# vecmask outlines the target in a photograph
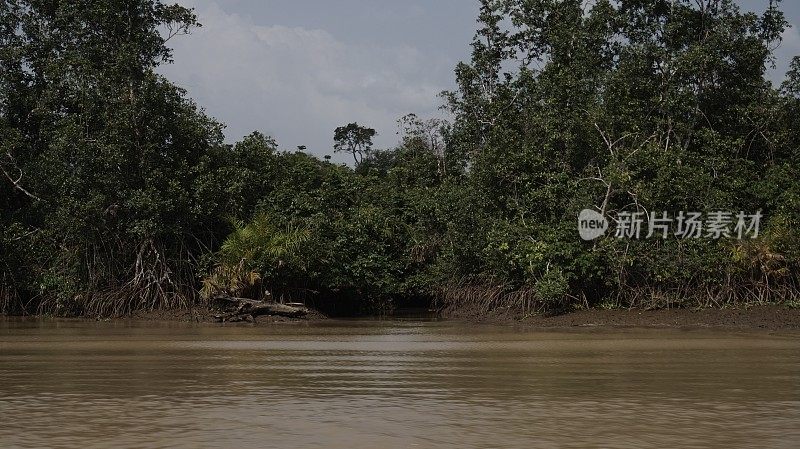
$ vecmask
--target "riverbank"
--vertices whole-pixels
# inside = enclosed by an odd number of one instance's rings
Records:
[[[796,330],[800,329],[800,309],[777,305],[758,305],[748,307],[726,308],[641,310],[637,309],[585,309],[557,315],[535,315],[514,321],[527,326],[544,328],[591,327],[653,327],[676,328],[720,328],[741,329]],[[449,318],[483,322],[506,322],[511,321],[500,314],[495,317],[478,317],[467,315],[454,314]]]
[[[746,307],[713,309],[672,309],[650,310],[626,309],[585,309],[557,315],[532,315],[519,320],[499,313],[480,316],[469,313],[451,313],[444,318],[434,314],[413,314],[414,319],[425,320],[435,319],[478,324],[517,325],[534,328],[562,328],[585,327],[628,328],[712,328],[737,329],[800,330],[800,309],[777,305],[759,305]],[[192,308],[194,309],[139,311],[129,316],[101,320],[155,322],[189,322],[225,325],[218,322],[214,317],[217,311],[206,308]],[[234,324],[243,325],[267,326],[285,323],[306,323],[320,322],[331,318],[312,308],[306,316],[299,318],[279,316],[258,316],[254,320]],[[398,315],[399,319],[408,320],[408,315]],[[336,317],[346,319],[355,317]]]
[[[520,320],[506,317],[501,314],[490,316],[478,316],[467,314],[452,314],[444,319],[477,323],[508,324],[519,324],[532,327],[549,328],[592,327],[653,327],[676,328],[727,328],[780,330],[785,329],[800,329],[800,309],[776,305],[760,305],[748,307],[711,309],[664,309],[658,310],[616,309],[586,309],[558,315],[533,315]],[[215,322],[212,311],[205,309],[192,309],[194,310],[140,312],[133,315],[129,319],[150,321]],[[270,325],[280,323],[314,322],[329,319],[325,315],[312,309],[304,318],[293,318],[274,316],[258,316],[252,325]]]
[[[219,320],[214,317],[220,314],[220,310],[199,307],[190,309],[139,311],[134,313],[128,317],[122,317],[118,319],[128,319],[136,321],[163,321],[186,322],[211,323],[219,323]],[[272,315],[263,315],[255,317],[252,321],[241,321],[246,324],[261,325],[267,325],[279,323],[310,322],[326,320],[328,317],[322,313],[314,309],[309,309],[307,315],[300,317],[291,317]]]

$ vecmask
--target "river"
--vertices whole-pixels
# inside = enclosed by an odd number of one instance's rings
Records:
[[[0,446],[27,448],[56,447],[101,448],[168,447],[307,448],[449,448],[616,447],[796,447],[800,442],[800,334],[745,331],[658,329],[598,329],[544,330],[431,321],[334,321],[277,325],[269,327],[49,320],[0,320]]]

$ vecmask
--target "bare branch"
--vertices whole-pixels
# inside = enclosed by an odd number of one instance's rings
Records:
[[[33,194],[24,188],[20,183],[22,179],[23,175],[22,170],[17,167],[14,167],[20,172],[17,178],[16,181],[0,162],[0,170],[12,185],[15,189],[21,192],[27,196],[37,201],[41,201],[41,198]],[[13,162],[13,158],[10,153],[7,153],[8,158]]]

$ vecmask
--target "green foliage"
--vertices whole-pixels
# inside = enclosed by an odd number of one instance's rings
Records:
[[[272,138],[256,132],[233,145],[223,144],[220,125],[203,114],[180,89],[158,75],[154,69],[171,58],[165,41],[198,25],[191,10],[154,0],[53,2],[6,0],[0,12],[0,301],[1,311],[31,309],[62,313],[124,313],[134,309],[192,304],[199,286],[205,299],[219,293],[304,299],[329,308],[348,303],[353,310],[372,311],[436,296],[444,308],[475,305],[482,314],[497,309],[523,316],[534,311],[558,311],[577,306],[718,306],[733,302],[794,301],[800,296],[800,221],[800,62],[795,59],[783,85],[776,89],[764,77],[786,23],[775,2],[762,14],[743,12],[731,1],[675,1],[482,0],[470,60],[455,67],[456,90],[442,94],[453,123],[410,115],[400,118],[400,141],[394,149],[373,150],[375,130],[352,122],[334,130],[334,149],[353,154],[354,168],[322,161],[303,152],[281,152]],[[621,212],[698,211],[762,211],[767,220],[761,237],[741,242],[701,239],[579,240],[575,227],[577,212],[591,206],[615,219]]]
[[[164,277],[157,279],[159,300],[141,302],[141,307],[184,303],[169,298],[191,296],[193,277],[187,263],[200,248],[194,236],[201,236],[214,218],[193,207],[198,170],[208,151],[221,143],[220,126],[200,112],[181,90],[156,73],[156,66],[171,59],[165,43],[172,34],[183,34],[197,24],[191,10],[154,1],[113,2],[107,1],[47,2],[8,0],[0,11],[3,47],[0,53],[0,121],[5,137],[0,164],[8,182],[2,182],[2,220],[13,232],[14,251],[21,264],[10,269],[19,289],[41,304],[68,304],[65,308],[80,313],[93,296],[105,297],[103,292],[128,288],[129,293],[151,291],[150,275],[163,270]],[[152,245],[156,252],[139,250]]]
[[[352,154],[355,164],[358,165],[371,150],[373,145],[372,139],[376,134],[376,130],[362,126],[354,122],[347,125],[336,128],[334,132],[334,148],[335,152],[345,151]]]
[[[260,299],[264,292],[262,291],[261,284],[262,279],[259,273],[245,268],[245,259],[234,265],[221,264],[217,266],[206,275],[203,279],[200,294],[206,301],[213,299],[216,295],[225,295],[233,297],[250,297],[256,299]]]
[[[558,308],[564,303],[565,299],[569,292],[569,284],[567,278],[559,268],[545,272],[544,276],[536,283],[536,289],[539,299],[546,304],[553,304]]]
[[[772,225],[786,216],[797,216],[797,157],[788,149],[797,147],[796,62],[780,92],[763,79],[775,44],[787,23],[778,9],[771,6],[763,15],[742,12],[729,0],[705,8],[691,1],[597,2],[587,10],[581,1],[486,1],[481,2],[480,28],[473,43],[472,61],[456,68],[458,90],[444,95],[455,116],[447,151],[468,157],[470,169],[467,182],[484,195],[478,207],[490,217],[479,225],[484,239],[469,240],[469,259],[479,263],[450,265],[457,277],[490,275],[521,291],[530,286],[559,294],[545,296],[569,302],[588,298],[594,303],[663,307],[676,298],[688,305],[759,299],[773,291],[772,299],[797,295],[797,274],[790,274],[778,284],[757,281],[770,270],[768,264],[745,276],[738,272],[726,242],[652,239],[640,241],[605,239],[592,243],[577,242],[573,221],[579,209],[594,206],[612,217],[622,211],[695,210],[763,211]],[[742,255],[751,264],[763,257],[763,250]],[[767,236],[753,244],[772,247]],[[781,249],[780,258],[790,257],[790,249]]]

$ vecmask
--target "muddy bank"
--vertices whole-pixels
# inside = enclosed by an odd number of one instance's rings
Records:
[[[737,308],[707,309],[663,309],[659,310],[617,309],[612,310],[602,309],[587,309],[553,316],[537,315],[516,319],[499,312],[491,316],[479,316],[465,312],[449,314],[451,319],[493,323],[512,322],[534,327],[565,327],[586,326],[609,327],[669,327],[676,328],[709,327],[776,330],[781,329],[800,329],[800,309],[774,305],[762,305]]]
[[[219,320],[214,317],[220,313],[217,309],[207,308],[195,308],[191,309],[165,310],[142,311],[136,312],[127,317],[122,317],[119,319],[128,319],[140,321],[169,321],[186,322],[209,323],[218,323]],[[297,318],[293,318],[281,316],[271,316],[263,315],[255,317],[250,324],[261,325],[266,325],[278,323],[291,323],[326,320],[327,316],[314,309],[309,309],[309,311],[305,316]]]
[[[465,313],[448,315],[445,319],[478,323],[519,324],[534,327],[546,327],[550,328],[583,326],[590,327],[709,327],[776,330],[781,329],[800,329],[800,309],[774,305],[765,305],[737,308],[709,309],[670,309],[654,310],[620,309],[616,310],[596,309],[583,310],[552,316],[536,315],[518,319],[498,313],[488,316],[478,316]],[[158,321],[215,322],[213,316],[215,312],[210,309],[194,309],[192,310],[139,312],[129,317],[136,320]],[[302,318],[291,318],[276,316],[258,316],[255,321],[255,325],[262,325],[316,321],[328,319],[325,315],[312,309],[309,314]]]
[[[800,309],[774,305],[765,305],[737,308],[709,309],[668,309],[656,310],[618,309],[614,310],[598,309],[586,309],[558,315],[533,315],[521,319],[504,314],[500,311],[489,315],[478,315],[465,312],[455,313],[451,312],[445,317],[437,317],[433,313],[408,316],[398,313],[398,319],[417,319],[421,320],[438,319],[475,323],[517,325],[544,328],[600,327],[726,328],[737,329],[800,330]],[[212,323],[218,324],[214,316],[220,312],[210,308],[195,308],[191,309],[141,311],[125,317],[120,317],[113,320]],[[293,318],[280,316],[258,316],[251,322],[243,322],[238,324],[245,325],[267,326],[282,323],[294,323],[315,322],[331,319],[319,311],[311,309],[305,317]],[[385,316],[380,319],[393,319]]]

